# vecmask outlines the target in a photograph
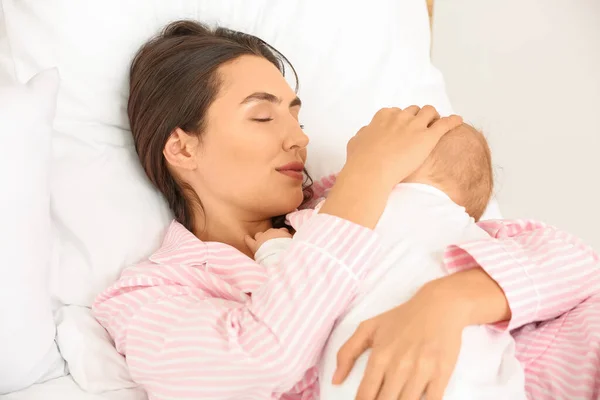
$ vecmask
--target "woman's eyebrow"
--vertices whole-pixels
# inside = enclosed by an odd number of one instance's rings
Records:
[[[240,104],[246,104],[255,101],[267,101],[272,103],[279,104],[282,102],[282,99],[270,93],[266,92],[255,92],[245,98]],[[301,106],[302,103],[299,97],[296,97],[290,102],[289,107]]]

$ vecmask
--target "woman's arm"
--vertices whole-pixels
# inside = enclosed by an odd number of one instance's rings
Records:
[[[455,293],[465,302],[466,308],[471,310],[471,324],[492,323],[511,320],[497,324],[498,328],[515,329],[525,324],[554,318],[573,308],[594,293],[600,293],[600,276],[599,257],[592,249],[575,236],[538,222],[530,221],[498,221],[483,221],[478,225],[488,232],[493,239],[452,246],[445,253],[445,264],[451,272],[464,271],[472,269],[471,273],[461,273],[441,279],[437,284],[442,290]]]
[[[482,268],[474,267],[475,268],[457,272],[446,277],[429,282],[421,290],[427,292],[429,296],[447,304],[452,304],[452,308],[456,310],[456,314],[460,315],[464,325],[470,325],[491,324],[500,321],[507,321],[511,319],[511,309],[508,301],[502,289]]]
[[[355,295],[359,283],[373,267],[380,251],[376,234],[367,228],[327,215],[317,215],[297,232],[292,244],[283,257],[277,272],[249,296],[228,283],[228,276],[211,272],[211,265],[185,264],[185,249],[174,255],[178,261],[157,264],[149,262],[125,271],[120,280],[99,297],[93,308],[94,314],[114,339],[118,351],[125,355],[133,379],[155,396],[162,398],[201,398],[220,399],[243,398],[270,398],[272,393],[284,393],[292,388],[316,362],[334,321]],[[242,258],[233,251],[220,257]],[[187,246],[189,253],[196,253],[201,249]],[[234,280],[240,273],[229,278]]]
[[[338,369],[334,377],[334,383],[342,382],[350,371],[356,359],[368,348],[373,348],[365,376],[359,389],[360,398],[374,399],[379,391],[387,391],[387,387],[380,388],[382,376],[391,375],[387,381],[400,382],[404,388],[402,399],[419,398],[426,391],[428,399],[441,399],[454,367],[460,347],[460,336],[464,327],[475,324],[493,323],[510,319],[510,323],[500,322],[499,328],[514,329],[526,323],[554,318],[571,309],[593,294],[600,292],[600,268],[596,265],[599,259],[597,254],[580,240],[571,235],[540,223],[528,221],[487,221],[479,224],[491,235],[490,239],[449,247],[445,255],[446,266],[454,274],[430,282],[422,287],[412,299],[398,307],[363,323],[338,353]],[[388,390],[396,394],[397,387]]]
[[[463,246],[451,246],[446,254],[446,265],[449,270],[456,273],[431,283],[431,292],[452,302],[469,316],[469,324],[495,324],[499,328],[515,329],[527,323],[554,318],[573,308],[594,293],[600,293],[600,274],[599,257],[593,250],[579,239],[568,233],[535,221],[500,221],[480,221],[479,226],[488,232],[496,240],[494,246],[498,252],[496,256],[489,258],[490,245],[488,241],[471,243]],[[329,176],[316,183],[317,193],[327,193],[335,181],[335,176]]]

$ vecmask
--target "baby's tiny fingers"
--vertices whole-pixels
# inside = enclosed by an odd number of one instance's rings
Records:
[[[256,240],[251,237],[252,236],[246,235],[244,237],[244,241],[247,247],[254,252],[255,250],[256,244]]]

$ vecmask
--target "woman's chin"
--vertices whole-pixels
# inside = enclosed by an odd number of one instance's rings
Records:
[[[287,191],[287,193],[281,193],[281,196],[277,196],[277,198],[273,198],[273,203],[277,207],[278,211],[277,215],[282,215],[287,214],[294,211],[299,208],[302,203],[304,199],[303,193],[301,189],[299,190],[291,191]]]

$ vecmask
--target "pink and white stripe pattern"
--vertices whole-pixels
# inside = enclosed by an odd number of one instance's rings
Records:
[[[598,255],[588,246],[572,235],[541,223],[530,221],[485,221],[478,224],[491,235],[492,239],[448,248],[445,255],[445,262],[450,271],[458,271],[481,265],[499,284],[507,296],[512,312],[511,322],[496,324],[499,329],[510,329],[517,343],[517,357],[525,368],[527,393],[531,399],[600,399],[600,268]]]
[[[97,298],[93,308],[98,319],[114,339],[117,350],[126,356],[133,378],[147,389],[151,399],[264,399],[306,400],[318,399],[317,361],[334,321],[354,297],[359,282],[377,266],[381,250],[376,233],[338,218],[306,211],[291,214],[289,220],[298,231],[277,272],[268,271],[230,246],[213,242],[202,242],[176,222],[171,225],[161,248],[145,262],[125,270],[120,279]],[[525,366],[528,392],[531,399],[597,399],[600,392],[600,272],[597,255],[577,238],[551,227],[529,221],[487,221],[479,225],[490,234],[491,239],[448,248],[444,259],[452,272],[481,265],[499,284],[507,295],[514,316],[509,323],[498,324],[498,329],[512,329],[516,339],[519,358]]]
[[[318,214],[297,231],[293,244],[282,260],[280,269],[269,276],[263,267],[228,245],[212,242],[202,242],[177,222],[173,222],[160,249],[145,262],[125,270],[118,282],[99,296],[93,307],[96,317],[114,339],[117,350],[125,355],[134,380],[144,386],[152,399],[223,399],[314,398],[317,371],[306,372],[314,367],[335,320],[345,309],[358,290],[358,285],[378,263],[380,252],[379,240],[373,231],[332,216]]]

